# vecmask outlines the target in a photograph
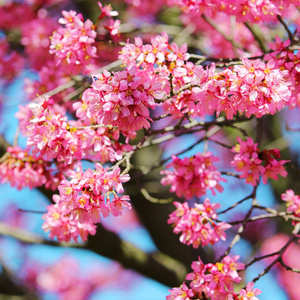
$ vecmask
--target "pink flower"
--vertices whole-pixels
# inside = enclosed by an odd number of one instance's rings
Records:
[[[283,160],[279,161],[275,158],[280,158],[280,153],[278,149],[266,150],[266,149],[260,152],[258,148],[258,144],[253,141],[249,136],[246,141],[242,141],[240,137],[236,139],[239,143],[230,151],[237,153],[231,163],[231,165],[235,167],[236,171],[241,172],[240,178],[244,178],[247,180],[245,182],[254,186],[259,182],[261,176],[264,184],[268,183],[267,182],[268,178],[273,178],[274,180],[278,180],[278,175],[285,177],[287,176],[287,172],[285,170],[283,166],[287,161]]]
[[[161,171],[161,174],[166,175],[160,182],[164,185],[171,184],[170,192],[175,192],[178,197],[184,196],[187,199],[191,199],[194,195],[199,197],[206,194],[206,190],[210,189],[214,195],[216,188],[220,193],[223,189],[219,182],[225,182],[226,180],[222,178],[220,173],[212,163],[219,160],[217,157],[213,156],[211,152],[207,152],[204,154],[198,153],[190,158],[181,159],[175,156],[172,156],[172,162],[167,165],[167,168],[173,167],[172,171],[169,170]]]
[[[125,70],[111,74],[106,71],[101,74],[94,75],[94,81],[91,89],[86,90],[83,96],[86,106],[86,114],[78,112],[78,116],[82,117],[84,123],[86,118],[90,118],[90,116],[94,116],[99,124],[110,125],[118,127],[123,134],[129,139],[135,136],[137,131],[142,128],[150,128],[150,116],[149,108],[153,108],[156,106],[155,99],[159,99],[163,98],[162,88],[162,84],[156,81],[148,75],[146,71],[138,70],[136,66],[128,66]]]
[[[178,288],[174,288],[168,291],[171,293],[166,298],[166,300],[192,300],[194,295],[193,291],[186,286],[185,282],[183,282],[183,284]]]
[[[115,216],[121,215],[123,208],[131,208],[129,196],[123,195],[120,197],[116,194],[124,191],[122,183],[129,181],[129,174],[121,175],[119,167],[114,167],[112,171],[107,168],[104,169],[101,165],[96,163],[96,170],[87,169],[84,173],[80,167],[77,171],[69,171],[68,175],[71,179],[70,181],[66,180],[62,180],[58,188],[60,195],[54,195],[53,200],[57,203],[53,206],[48,207],[49,212],[42,218],[46,221],[43,226],[43,230],[50,230],[50,238],[57,236],[59,240],[69,241],[72,237],[76,242],[79,234],[84,241],[89,233],[94,235],[95,228],[94,224],[100,222],[101,217],[106,217],[111,213]]]
[[[226,240],[225,230],[226,230],[232,226],[224,222],[216,222],[218,216],[214,209],[219,208],[220,204],[211,204],[208,198],[204,199],[204,204],[195,204],[195,208],[189,208],[188,203],[181,204],[178,202],[174,202],[174,204],[177,208],[173,213],[169,215],[168,224],[172,224],[174,227],[174,233],[181,233],[180,240],[183,243],[189,245],[193,245],[194,249],[200,246],[205,246],[209,244],[214,244],[221,240]]]
[[[192,263],[193,272],[186,275],[186,280],[191,280],[190,287],[194,294],[202,295],[203,294],[208,298],[219,300],[227,300],[232,295],[233,291],[233,284],[241,282],[241,278],[237,272],[244,269],[244,264],[240,263],[237,263],[239,256],[235,256],[231,258],[230,256],[227,256],[222,259],[222,261],[215,264],[210,263],[204,265],[200,258]]]
[[[253,289],[254,284],[253,282],[249,282],[246,287],[246,291],[245,289],[241,289],[239,293],[240,298],[238,299],[245,300],[260,300],[255,296],[263,293],[257,288]]]
[[[53,34],[51,38],[50,53],[55,54],[56,62],[57,65],[63,65],[65,71],[70,73],[75,72],[85,71],[85,67],[92,62],[94,57],[95,59],[97,48],[93,45],[97,34],[94,28],[93,23],[89,20],[84,21],[82,15],[72,11],[69,12],[63,11],[64,18],[59,19],[60,23],[65,25],[65,27],[59,27]]]
[[[300,218],[300,198],[297,194],[296,196],[293,190],[288,190],[280,196],[282,200],[288,202],[286,203],[287,207],[287,211],[288,213],[292,213],[295,217]],[[295,225],[299,222],[293,220],[293,225]]]

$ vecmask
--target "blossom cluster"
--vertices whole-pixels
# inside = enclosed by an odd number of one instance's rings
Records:
[[[34,19],[29,22],[25,23],[22,27],[22,36],[20,41],[23,46],[24,44],[26,54],[31,65],[35,70],[40,70],[44,66],[46,61],[52,60],[53,55],[49,53],[50,42],[49,38],[52,34],[57,28],[57,23],[51,18],[46,16]]]
[[[277,110],[281,110],[288,102],[291,96],[291,92],[289,88],[290,83],[285,80],[286,72],[276,68],[274,61],[270,61],[266,64],[260,60],[251,61],[242,57],[243,64],[234,66],[233,70],[227,69],[220,73],[216,73],[214,65],[202,72],[200,78],[186,80],[186,74],[182,73],[183,78],[182,83],[191,83],[196,86],[192,88],[189,96],[196,104],[196,110],[193,105],[190,114],[203,116],[205,114],[212,114],[215,110],[218,116],[223,111],[228,119],[232,119],[234,115],[241,113],[245,113],[246,117],[253,115],[257,117],[261,117],[266,114],[274,114]],[[178,101],[178,95],[175,99]],[[198,73],[202,70],[197,70]]]
[[[19,190],[25,187],[29,187],[31,189],[45,184],[50,178],[50,173],[45,167],[44,162],[33,156],[28,154],[28,151],[24,151],[18,146],[14,147],[8,147],[7,152],[9,154],[7,158],[0,164],[0,175],[1,183],[10,182],[11,186],[15,187]]]
[[[222,240],[226,240],[226,235],[224,231],[232,226],[224,222],[216,222],[217,218],[217,214],[215,210],[220,208],[220,204],[211,204],[209,199],[207,197],[202,205],[196,203],[194,208],[190,208],[187,202],[183,204],[176,202],[172,203],[176,206],[176,210],[173,213],[169,215],[168,224],[172,224],[174,228],[173,232],[177,234],[182,233],[180,237],[180,241],[185,244],[189,245],[193,245],[194,248],[198,248],[200,245],[205,246],[209,244],[214,244]]]
[[[94,44],[97,33],[95,32],[93,23],[89,20],[84,21],[83,16],[73,11],[68,12],[66,11],[62,11],[63,17],[59,20],[60,24],[65,25],[65,27],[59,27],[53,34],[51,38],[50,53],[55,54],[57,65],[61,65],[68,69],[70,73],[79,71],[80,70],[84,70],[85,66],[92,62],[92,58],[96,57],[97,48],[92,44]]]
[[[23,114],[19,113],[17,116],[21,121],[20,126],[22,133],[28,137],[26,146],[31,147],[33,154],[38,155],[45,160],[50,161],[55,158],[60,162],[66,161],[69,165],[72,163],[74,158],[81,159],[82,157],[81,152],[72,134],[68,129],[67,117],[65,115],[65,110],[61,107],[57,105],[52,105],[53,103],[52,99],[48,98],[39,97],[36,103],[30,103],[28,106],[29,110],[23,110]],[[23,117],[26,112],[27,116]]]
[[[58,187],[60,194],[52,196],[55,204],[48,206],[48,212],[42,217],[45,221],[42,227],[45,231],[50,231],[50,238],[57,237],[59,241],[69,242],[73,238],[76,242],[79,235],[85,242],[88,234],[96,234],[95,224],[100,222],[101,217],[106,217],[111,214],[115,216],[121,215],[124,207],[131,208],[129,201],[129,196],[124,195],[120,196],[117,194],[125,192],[121,183],[129,181],[129,175],[124,175],[120,174],[120,168],[116,166],[110,172],[107,167],[104,169],[101,164],[96,164],[96,170],[87,169],[84,173],[81,169],[77,172],[73,171],[69,171],[70,181],[64,179]]]
[[[23,57],[16,51],[9,49],[9,45],[7,41],[4,37],[0,37],[0,82],[2,81],[9,82],[15,78],[22,70],[25,64],[25,61]]]
[[[143,44],[143,40],[139,37],[135,37],[135,44],[127,43],[122,49],[118,58],[121,59],[125,65],[135,64],[139,67],[145,68],[149,72],[153,71],[156,66],[160,69],[167,71],[166,69],[172,70],[175,66],[181,66],[188,60],[190,56],[187,52],[187,44],[185,43],[179,47],[176,43],[169,43],[169,38],[166,32],[163,32],[162,34],[152,38],[150,44]]]
[[[287,212],[293,214],[294,217],[300,218],[300,198],[297,194],[296,196],[293,190],[288,190],[280,196],[282,200],[288,202],[286,203],[287,207]],[[300,221],[297,221],[293,220],[293,225],[295,225]]]
[[[221,192],[224,190],[220,184],[221,181],[226,182],[226,179],[221,178],[221,174],[214,165],[213,163],[220,159],[209,152],[203,154],[199,153],[189,158],[186,157],[182,159],[176,156],[172,156],[172,162],[166,165],[167,168],[173,168],[173,170],[165,170],[161,171],[161,174],[166,175],[161,181],[162,185],[167,185],[171,184],[171,188],[170,191],[174,193],[179,197],[183,196],[187,199],[190,199],[194,196],[200,197],[206,194],[207,190],[211,190],[215,196],[215,190]]]
[[[292,92],[292,96],[288,104],[291,108],[295,108],[296,106],[300,106],[300,102],[299,89],[297,82],[299,82],[300,78],[300,66],[299,62],[300,56],[300,52],[295,53],[294,50],[288,48],[290,44],[290,40],[282,41],[277,35],[274,43],[270,43],[269,46],[274,51],[270,53],[265,55],[265,59],[269,61],[272,60],[275,62],[277,68],[287,71],[286,76],[288,82],[289,80],[292,84],[290,88]]]
[[[204,0],[206,1],[200,0],[189,1],[181,0],[167,0],[167,4],[170,6],[175,5],[179,6],[183,11],[184,13],[199,16],[203,13],[210,15],[214,15],[218,12],[222,12],[229,15],[235,15],[240,23],[241,22],[249,21],[253,23],[276,21],[276,16],[283,14],[289,5],[300,5],[299,0],[293,1],[285,1],[281,0],[277,1],[265,0],[254,0],[250,1],[238,0],[234,1],[226,0],[220,1]]]
[[[104,70],[102,74],[94,74],[93,79],[92,87],[84,92],[82,99],[82,103],[76,105],[77,110],[76,113],[77,117],[87,124],[93,123],[116,126],[125,135],[130,138],[135,137],[137,130],[144,128],[149,128],[151,119],[149,109],[155,107],[155,98],[159,99],[163,98],[162,87],[161,83],[156,81],[152,78],[143,70],[138,70],[136,66],[131,65],[126,68],[126,70],[113,73]]]
[[[205,296],[208,299],[215,299],[222,300],[235,299],[233,298],[228,298],[234,296],[234,283],[238,283],[242,280],[238,273],[238,271],[244,270],[244,264],[236,262],[240,256],[229,257],[231,256],[226,256],[221,261],[214,264],[211,263],[205,264],[200,259],[192,263],[193,272],[186,275],[186,280],[191,281],[189,287],[184,283],[182,287],[172,289],[166,299],[169,300],[186,299],[184,300],[201,299]],[[251,292],[252,286],[249,286],[247,292]],[[259,293],[256,289],[255,294]]]
[[[236,171],[241,172],[240,178],[245,178],[245,183],[253,185],[251,186],[256,186],[262,175],[262,180],[265,185],[269,177],[275,180],[278,180],[278,175],[285,177],[287,176],[287,172],[282,165],[289,161],[283,160],[278,160],[280,157],[280,153],[278,149],[274,149],[270,150],[264,149],[261,153],[258,147],[258,143],[254,143],[252,138],[248,137],[246,141],[242,141],[241,137],[237,137],[238,144],[234,147],[233,147],[231,151],[236,153],[232,161],[231,160],[231,165],[235,167]]]
[[[71,164],[75,161],[84,158],[102,162],[113,161],[122,158],[122,152],[131,149],[130,146],[123,146],[118,143],[119,133],[108,128],[96,128],[96,130],[89,127],[82,127],[82,121],[76,121],[68,120],[65,109],[57,104],[50,98],[39,97],[36,103],[31,103],[27,106],[21,107],[17,115],[20,121],[20,126],[21,132],[27,137],[27,146],[31,148],[33,154],[46,161],[50,161],[54,159],[65,164]]]
[[[144,44],[141,38],[135,38],[135,44],[128,43],[123,47],[119,57],[125,65],[132,64],[142,68],[155,77],[156,81],[161,82],[166,94],[172,94],[163,101],[163,106],[167,113],[171,113],[174,118],[181,118],[186,113],[195,116],[202,116],[206,114],[220,113],[224,112],[229,120],[239,113],[244,113],[249,118],[252,114],[259,118],[266,114],[273,114],[288,104],[291,99],[292,83],[289,79],[287,70],[282,70],[276,64],[275,60],[270,60],[266,63],[259,59],[251,61],[246,58],[242,58],[242,65],[235,65],[232,70],[228,68],[221,72],[217,72],[214,64],[205,70],[202,66],[196,65],[188,61],[190,56],[187,52],[186,43],[179,47],[176,43],[169,44],[167,34],[163,33],[151,39],[151,44]]]

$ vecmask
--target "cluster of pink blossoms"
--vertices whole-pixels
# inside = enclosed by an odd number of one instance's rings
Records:
[[[287,172],[282,165],[289,161],[283,160],[276,160],[280,157],[280,153],[278,149],[266,150],[266,149],[260,152],[258,147],[258,143],[254,143],[253,139],[249,137],[246,141],[242,141],[240,137],[237,138],[238,144],[232,148],[232,152],[237,153],[231,163],[231,165],[235,167],[236,171],[241,172],[240,178],[246,178],[245,183],[253,185],[251,186],[256,186],[262,175],[262,180],[265,185],[269,177],[275,180],[278,180],[278,175],[285,177],[287,176]]]
[[[49,37],[57,27],[57,23],[51,18],[46,16],[37,18],[23,25],[21,29],[22,33],[21,43],[25,46],[25,51],[31,66],[32,67],[37,70],[40,70],[45,64],[45,62],[51,60],[52,56],[49,52],[49,48],[50,42]]]
[[[169,215],[168,224],[172,224],[175,226],[173,232],[177,234],[182,233],[180,237],[180,241],[185,244],[189,245],[193,245],[194,248],[198,248],[200,245],[205,246],[209,244],[214,244],[222,240],[226,240],[226,235],[224,231],[232,226],[224,222],[216,222],[217,218],[217,214],[215,210],[220,208],[220,204],[211,204],[208,198],[206,198],[203,204],[195,204],[195,208],[190,208],[187,202],[183,204],[176,202],[173,203],[177,208],[173,213]]]
[[[282,109],[291,100],[291,87],[292,83],[288,79],[288,74],[287,70],[281,70],[276,64],[274,60],[270,60],[266,63],[260,60],[251,61],[245,58],[242,58],[243,65],[235,65],[232,70],[228,69],[219,73],[216,72],[214,64],[209,68],[205,70],[202,66],[195,66],[192,62],[188,62],[189,57],[186,44],[179,46],[174,43],[169,44],[167,35],[164,33],[151,39],[151,44],[143,44],[142,38],[136,38],[134,44],[128,43],[122,50],[119,58],[123,60],[124,64],[134,64],[138,67],[141,67],[149,73],[153,74],[158,82],[162,83],[165,93],[168,94],[172,91],[177,94],[165,100],[163,106],[167,113],[171,113],[173,117],[180,118],[186,113],[195,116],[202,116],[206,114],[220,113],[225,112],[227,118],[232,119],[234,115],[241,113],[245,113],[248,118],[252,115],[260,117],[266,114],[274,114],[278,110]]]
[[[90,66],[95,63],[95,58],[97,58],[97,48],[95,44],[97,33],[97,29],[99,29],[92,21],[88,19],[84,21],[82,14],[78,14],[74,11],[62,11],[63,17],[59,19],[59,23],[64,26],[57,29],[50,38],[51,39],[50,52],[51,53],[55,54],[56,64],[62,66],[66,73],[73,73],[88,72],[87,66]],[[117,11],[112,11],[111,6],[107,5],[103,6],[99,1],[98,5],[101,12],[97,22],[101,21],[105,17],[109,17],[103,20],[102,27],[106,30],[113,36],[118,34],[121,21],[119,20],[114,21],[112,17],[118,15]]]
[[[2,37],[0,37],[0,81],[8,82],[14,79],[22,70],[25,64],[25,61],[23,57],[16,51],[12,51],[12,50],[8,48],[10,47],[6,39]]]
[[[264,0],[250,0],[252,1],[238,0],[233,1],[231,0],[224,0],[220,1],[210,0],[195,0],[191,1],[181,0],[167,0],[167,4],[170,6],[175,5],[179,6],[183,11],[184,13],[199,16],[203,13],[210,15],[214,15],[218,12],[222,12],[229,15],[236,15],[239,22],[246,22],[246,21],[254,23],[264,22],[277,21],[276,16],[283,14],[290,4],[299,5],[299,0],[291,1],[293,0],[288,1],[278,0],[280,1]]]
[[[1,184],[8,181],[13,187],[17,187],[18,191],[25,187],[29,187],[31,189],[45,184],[52,179],[49,170],[45,168],[44,162],[35,157],[28,154],[28,151],[23,151],[20,147],[8,147],[6,152],[10,154],[0,165],[0,176]]]
[[[79,172],[71,171],[69,173],[71,180],[63,180],[58,187],[60,194],[52,196],[56,204],[48,206],[48,212],[42,217],[45,221],[42,227],[45,231],[50,231],[50,238],[57,237],[59,241],[69,242],[73,238],[76,242],[79,234],[84,242],[89,234],[95,234],[96,230],[95,224],[100,222],[101,216],[106,217],[111,214],[115,216],[121,215],[124,207],[131,208],[129,201],[129,196],[125,195],[120,196],[116,193],[124,193],[122,183],[129,181],[129,174],[121,175],[119,167],[114,167],[110,172],[108,168],[104,169],[100,164],[96,164],[96,170],[89,169],[86,171],[79,170]]]
[[[204,295],[208,299],[225,300],[237,298],[231,298],[236,295],[233,293],[234,283],[239,283],[241,279],[237,271],[244,270],[244,264],[236,262],[240,257],[235,255],[232,259],[230,256],[225,256],[221,262],[205,264],[204,264],[199,257],[199,261],[193,261],[192,266],[193,272],[186,275],[186,280],[191,281],[188,287],[184,282],[182,287],[170,290],[170,295],[165,298],[168,300],[183,300],[202,299]],[[253,285],[246,286],[250,295]],[[256,289],[252,292],[257,294],[259,293]]]
[[[126,70],[113,73],[104,70],[102,74],[94,74],[92,87],[84,92],[82,99],[82,103],[76,105],[77,110],[76,114],[85,124],[94,123],[116,126],[125,135],[129,137],[134,137],[139,129],[150,127],[150,116],[149,108],[155,108],[155,98],[162,99],[164,95],[162,92],[162,84],[156,81],[152,78],[143,70],[138,70],[136,66],[128,66]]]
[[[205,195],[208,188],[215,196],[215,189],[221,192],[223,189],[219,182],[226,182],[226,180],[221,177],[221,173],[216,168],[213,163],[220,159],[216,157],[210,152],[203,153],[205,154],[198,153],[192,157],[181,159],[176,156],[172,156],[172,162],[166,165],[167,168],[173,168],[173,170],[164,170],[160,173],[167,176],[161,179],[162,185],[167,185],[171,184],[171,188],[170,191],[174,193],[179,197],[183,196],[187,199],[191,199],[194,195],[198,197]]]
[[[71,73],[75,73],[79,71],[84,70],[85,66],[92,62],[92,58],[95,58],[97,50],[94,44],[97,33],[96,32],[93,23],[89,20],[84,21],[83,16],[73,11],[68,12],[62,10],[63,18],[59,19],[59,23],[66,26],[64,27],[59,27],[53,34],[51,38],[50,53],[54,53],[56,58],[56,64],[64,66]]]
[[[139,67],[141,66],[149,72],[153,71],[156,66],[165,72],[169,69],[170,70],[177,66],[181,66],[188,60],[190,56],[187,52],[187,44],[183,43],[180,47],[175,43],[170,44],[168,40],[168,36],[166,32],[163,32],[162,34],[155,37],[151,39],[151,43],[144,45],[142,39],[136,36],[134,44],[128,43],[123,47],[119,56],[119,59],[121,59],[125,65],[135,64]]]
[[[295,217],[300,218],[300,198],[297,194],[296,196],[293,190],[288,190],[280,196],[282,200],[288,202],[286,203],[287,207],[287,212],[293,214]],[[298,221],[294,221],[293,219],[293,225],[295,225],[300,222]]]
[[[76,140],[73,135],[69,130],[69,125],[67,122],[67,118],[65,115],[65,110],[57,105],[53,105],[53,100],[49,98],[47,99],[39,97],[37,103],[31,103],[27,106],[30,110],[25,109],[18,113],[17,117],[21,120],[20,124],[21,132],[28,137],[27,140],[27,146],[32,149],[33,154],[38,155],[49,162],[53,159],[57,159],[60,162],[72,163],[74,158],[78,159],[82,159],[82,152],[76,143]],[[24,118],[25,110],[27,114]]]
[[[299,95],[300,91],[298,83],[300,79],[300,50],[296,53],[291,49],[287,49],[290,44],[290,40],[282,41],[277,35],[274,43],[270,43],[269,46],[274,52],[265,55],[265,60],[274,60],[277,68],[287,71],[286,76],[287,81],[290,81],[292,84],[290,88],[292,92],[292,96],[288,104],[293,108],[297,106],[300,107],[300,97]]]
[[[169,290],[171,294],[166,297],[166,300],[196,300],[203,299],[205,298],[200,298],[198,297],[203,297],[203,293],[200,295],[192,289],[188,288],[188,286],[184,283],[178,288],[174,288],[171,290]],[[234,293],[228,294],[226,300],[260,300],[256,296],[262,293],[258,288],[253,289],[254,284],[253,282],[249,282],[246,287],[246,289],[241,289],[239,293],[238,294]],[[219,298],[222,299],[224,298]]]
[[[231,88],[229,88],[228,95],[233,92],[232,97],[229,97],[229,102],[232,101],[234,105],[238,106],[238,111],[242,113],[245,112],[247,117],[250,117],[253,113],[256,117],[260,117],[266,114],[275,114],[277,109],[278,110],[282,109],[290,99],[291,93],[289,86],[291,83],[285,80],[287,73],[286,71],[282,71],[278,68],[277,68],[274,60],[270,60],[267,64],[259,60],[251,61],[243,57],[243,66],[234,66],[237,81],[231,83]]]
[[[81,121],[68,121],[65,110],[61,107],[54,103],[53,99],[39,97],[36,103],[31,103],[27,106],[21,108],[17,115],[20,121],[20,126],[21,132],[27,137],[27,146],[31,148],[33,154],[47,161],[55,159],[59,162],[63,162],[67,164],[72,164],[75,160],[79,160],[83,158],[104,162],[110,161],[113,162],[122,157],[122,151],[131,150],[130,146],[122,146],[117,141],[119,137],[118,131],[111,130],[107,128],[99,128],[95,130],[89,127],[83,128]]]
[[[187,73],[181,65],[174,75],[174,83],[178,82],[177,88],[183,88],[188,83],[194,86],[183,91],[179,94],[171,99],[181,111],[183,107],[189,114],[202,116],[206,114],[211,114],[215,112],[219,115],[223,111],[228,119],[232,119],[234,115],[241,113],[245,113],[246,117],[253,115],[257,117],[261,117],[266,114],[275,114],[277,110],[281,109],[289,102],[291,97],[290,84],[286,79],[287,72],[275,67],[275,62],[271,60],[266,64],[260,60],[251,61],[243,57],[243,65],[238,65],[234,66],[233,70],[227,69],[224,72],[216,73],[214,64],[208,69],[204,70],[191,64],[186,67]],[[194,104],[190,105],[192,100]]]

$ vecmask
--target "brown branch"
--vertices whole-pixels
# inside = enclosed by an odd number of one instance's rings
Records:
[[[285,23],[280,15],[277,15],[277,17],[278,21],[282,24],[288,35],[292,45],[293,44],[295,43],[294,37],[292,33],[289,29],[287,25]]]
[[[12,237],[26,244],[40,244],[58,247],[65,247],[86,249],[101,255],[112,259],[118,262],[126,268],[128,268],[138,272],[163,284],[170,286],[176,286],[182,283],[187,271],[183,264],[176,260],[160,252],[150,254],[143,251],[131,244],[120,239],[117,234],[106,229],[103,226],[99,225],[95,236],[90,236],[88,242],[84,244],[62,243],[46,239],[41,236],[16,227],[10,226],[0,221],[0,235]]]

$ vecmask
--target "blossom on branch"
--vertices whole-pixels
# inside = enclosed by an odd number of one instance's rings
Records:
[[[211,204],[208,198],[206,198],[203,204],[198,204],[196,203],[194,208],[189,208],[187,201],[183,204],[177,202],[173,202],[177,209],[173,213],[169,215],[168,224],[172,224],[174,228],[173,232],[178,234],[179,233],[183,233],[180,237],[180,241],[185,244],[189,245],[193,245],[194,248],[198,248],[200,245],[205,246],[209,244],[214,244],[222,240],[226,240],[226,235],[224,231],[232,226],[224,222],[217,222],[217,214],[215,210],[220,207],[220,204]]]
[[[161,174],[166,175],[161,181],[162,185],[167,185],[171,184],[171,188],[170,191],[174,193],[179,197],[183,196],[187,199],[191,199],[194,195],[198,197],[205,195],[207,190],[211,190],[214,195],[216,190],[222,193],[223,189],[219,182],[226,182],[226,179],[221,178],[221,174],[213,164],[215,162],[219,160],[219,158],[214,156],[210,151],[203,154],[199,153],[189,158],[180,159],[178,156],[172,156],[172,161],[165,167],[169,168],[173,168],[173,170],[165,170],[161,171]]]
[[[94,74],[92,87],[84,92],[83,97],[83,103],[80,107],[78,104],[77,116],[84,122],[88,122],[87,119],[98,124],[110,125],[118,127],[121,132],[129,139],[135,136],[137,131],[143,128],[149,128],[151,119],[149,109],[156,107],[155,99],[159,99],[163,98],[162,86],[160,82],[156,82],[154,78],[150,77],[144,70],[138,70],[136,66],[129,66],[123,71],[116,72],[112,74],[104,70],[102,74]]]
[[[121,175],[119,167],[114,167],[110,172],[107,167],[104,169],[101,165],[96,163],[96,170],[89,169],[84,172],[80,169],[76,172],[71,170],[69,173],[71,180],[63,180],[58,187],[60,195],[54,195],[53,199],[56,204],[48,206],[48,213],[43,216],[44,221],[43,229],[47,231],[50,230],[50,236],[52,239],[55,235],[61,241],[68,241],[72,238],[76,241],[79,234],[83,240],[86,240],[88,233],[95,234],[95,227],[94,223],[99,223],[102,216],[106,217],[111,214],[115,216],[121,215],[124,207],[131,208],[129,201],[129,196],[123,195],[119,197],[118,194],[125,192],[121,183],[129,181],[129,175]]]
[[[280,196],[282,200],[288,202],[286,203],[287,207],[287,212],[293,214],[295,217],[300,218],[300,199],[299,195],[295,195],[294,191],[290,189],[291,190],[288,190]],[[295,225],[300,222],[298,221],[294,221],[293,219],[293,225]]]
[[[283,160],[278,161],[277,159],[280,158],[280,153],[278,149],[274,149],[270,150],[264,149],[261,153],[258,147],[258,143],[254,143],[252,138],[248,137],[246,141],[242,141],[240,137],[237,137],[238,144],[234,147],[233,147],[231,151],[237,153],[231,163],[231,165],[235,167],[236,171],[241,172],[240,178],[245,178],[245,183],[253,185],[251,186],[256,186],[262,175],[262,180],[265,185],[269,177],[275,180],[279,180],[278,175],[285,177],[287,176],[287,172],[282,165],[289,161]]]
[[[97,48],[93,45],[97,34],[94,28],[93,23],[89,20],[84,21],[83,16],[73,11],[68,12],[66,11],[62,11],[63,17],[59,20],[60,24],[65,25],[65,27],[59,27],[53,34],[51,38],[50,53],[55,54],[56,62],[57,65],[61,65],[71,73],[74,72],[84,71],[87,65],[92,62],[92,59],[96,57]]]
[[[226,256],[221,261],[214,264],[210,263],[204,264],[200,258],[196,261],[193,262],[191,266],[194,272],[187,274],[186,279],[190,281],[189,287],[184,284],[181,288],[174,288],[169,290],[171,294],[166,297],[167,300],[179,300],[183,299],[187,300],[194,299],[203,299],[203,297],[209,299],[222,300],[235,299],[237,298],[232,298],[234,290],[234,283],[239,283],[243,279],[239,276],[238,271],[244,270],[245,266],[241,263],[238,263],[239,256],[229,257],[231,256]],[[251,288],[250,284],[248,288]]]

